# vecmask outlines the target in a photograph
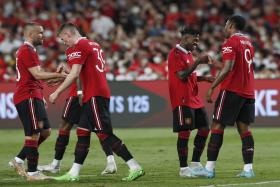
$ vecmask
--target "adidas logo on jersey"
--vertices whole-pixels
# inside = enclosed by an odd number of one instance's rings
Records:
[[[232,47],[223,47],[222,49],[222,53],[231,53],[232,51]]]
[[[68,60],[71,60],[75,58],[81,58],[81,52],[72,52],[74,53],[70,53],[68,56],[67,54]]]

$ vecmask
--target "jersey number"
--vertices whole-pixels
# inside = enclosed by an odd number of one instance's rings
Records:
[[[104,61],[102,54],[103,56],[103,52],[101,48],[100,50],[97,48],[93,48],[93,52],[94,50],[97,54],[97,57],[99,61],[99,62],[100,63],[95,66],[98,71],[103,72],[104,72],[105,68],[105,59]]]
[[[19,81],[21,77],[18,67],[18,58],[16,58],[16,68],[17,76],[16,81],[18,82]]]
[[[250,66],[252,63],[252,57],[249,49],[245,49],[244,53],[246,62],[248,63],[248,69],[249,69],[248,73],[250,73]]]

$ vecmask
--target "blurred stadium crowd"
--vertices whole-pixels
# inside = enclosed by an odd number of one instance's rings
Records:
[[[58,1],[48,0],[0,0],[0,81],[15,81],[15,52],[22,43],[22,27],[26,21],[33,21],[41,23],[45,30],[45,41],[43,47],[38,47],[38,52],[43,63],[43,67],[48,71],[55,71],[57,65],[65,60],[64,50],[65,46],[56,39],[56,31],[62,22],[72,22],[79,26],[86,36],[99,42],[105,52],[107,67],[107,80],[155,80],[166,79],[167,72],[166,61],[169,50],[178,42],[178,29],[181,24],[201,30],[199,50],[207,53],[212,56],[215,61],[214,65],[200,65],[197,71],[199,75],[215,74],[217,69],[221,68],[220,57],[220,47],[224,40],[223,29],[226,18],[233,13],[242,15],[248,19],[246,32],[251,36],[256,50],[254,61],[254,67],[256,74],[256,78],[280,78],[280,1],[276,0],[78,0],[62,0]]]

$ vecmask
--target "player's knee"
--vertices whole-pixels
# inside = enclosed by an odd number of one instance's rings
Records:
[[[225,128],[226,127],[219,122],[213,121],[212,125],[211,126],[211,130],[224,130]]]
[[[40,136],[44,138],[45,139],[47,139],[51,134],[51,128],[47,129],[44,129],[40,132]]]
[[[38,141],[40,136],[40,133],[35,133],[30,136],[25,136],[25,140],[34,140]]]
[[[70,131],[72,129],[73,125],[72,123],[68,122],[67,123],[64,119],[61,124],[59,129],[60,129],[64,131]]]
[[[50,136],[51,134],[51,128],[47,129],[45,131],[45,136],[46,138]]]
[[[249,124],[243,123],[245,122],[238,121],[237,124],[237,128],[240,135],[241,135],[249,131]]]

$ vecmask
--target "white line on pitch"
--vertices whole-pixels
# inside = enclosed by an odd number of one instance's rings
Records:
[[[0,180],[7,181],[12,181],[21,180],[24,178],[17,177],[15,178],[4,178]],[[79,175],[82,177],[93,177],[98,175],[94,175],[90,174],[92,175]]]
[[[21,180],[23,178],[4,178],[0,180],[6,181],[10,181]]]
[[[11,181],[20,180],[23,178],[4,178],[0,180],[7,181]],[[86,174],[84,175],[80,175],[80,177],[95,177],[99,175],[90,174]],[[115,176],[117,175],[113,175],[111,176]]]
[[[95,174],[89,174],[85,175],[80,175],[80,177],[89,177],[98,176]]]
[[[273,183],[280,183],[280,180],[277,180],[273,181],[267,181],[252,183],[241,183],[237,184],[239,183],[233,184],[219,184],[215,185],[201,186],[199,187],[217,187],[215,186],[220,187],[224,187],[235,186],[239,186],[254,185],[259,185]]]

